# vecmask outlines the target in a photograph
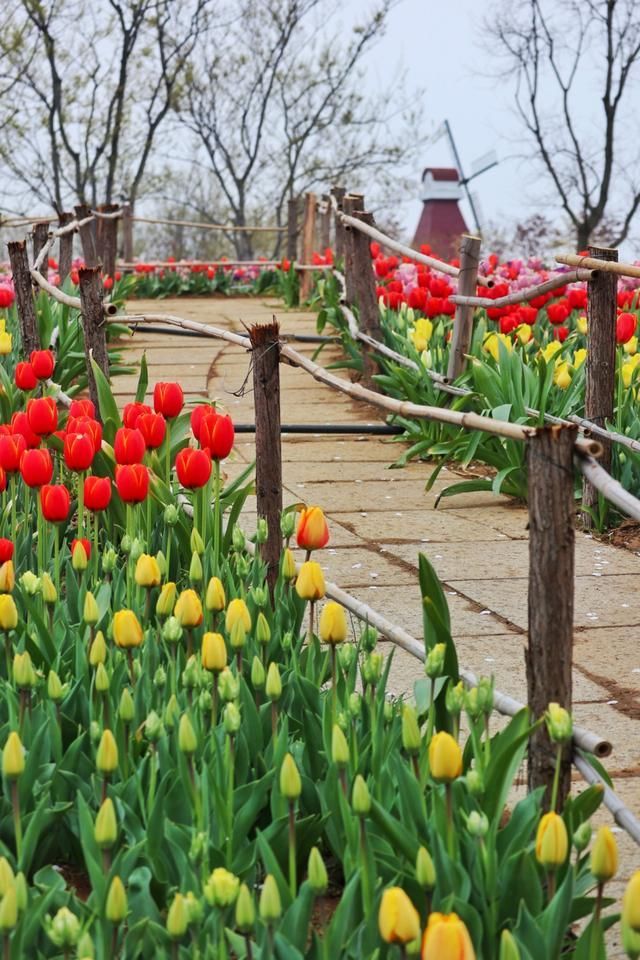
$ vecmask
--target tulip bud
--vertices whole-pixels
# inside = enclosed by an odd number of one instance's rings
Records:
[[[164,640],[170,643],[178,643],[182,636],[182,627],[177,617],[173,616],[169,616],[163,625],[161,633]]]
[[[360,716],[362,705],[362,699],[360,693],[354,692],[349,696],[348,705],[349,714],[354,719]]]
[[[379,681],[381,677],[383,665],[383,655],[376,652],[371,652],[366,657],[362,665],[362,673],[363,679],[368,685],[375,686]]]
[[[99,663],[96,670],[95,677],[95,688],[98,693],[105,693],[109,690],[110,682],[109,675],[103,663]]]
[[[631,960],[638,960],[640,957],[640,933],[635,931],[623,921],[621,925],[622,941],[623,948],[627,956]]]
[[[334,724],[332,730],[332,761],[339,767],[347,767],[350,757],[349,748],[344,733],[338,725]]]
[[[57,703],[61,701],[65,694],[65,689],[62,684],[58,675],[55,671],[51,670],[48,675],[47,682],[47,695],[52,702]]]
[[[203,635],[201,651],[201,661],[204,669],[216,672],[223,671],[227,664],[227,651],[224,639],[220,633],[207,632]]]
[[[29,652],[25,651],[22,655],[18,653],[14,655],[13,666],[12,670],[14,682],[19,689],[31,689],[36,686],[37,679]]]
[[[159,618],[167,618],[172,614],[176,600],[177,589],[175,582],[167,582],[162,586],[156,602],[156,613]]]
[[[258,517],[256,526],[255,541],[258,544],[265,544],[268,538],[268,524],[266,518],[262,517]]]
[[[447,712],[453,716],[458,716],[462,711],[464,704],[464,685],[462,680],[455,684],[449,683],[447,688],[445,701]]]
[[[21,870],[15,877],[15,885],[17,904],[19,913],[24,913],[27,908],[29,896],[28,885],[24,874]]]
[[[142,627],[135,613],[131,610],[118,610],[114,615],[113,620],[113,637],[117,646],[127,650],[138,647],[143,643],[144,636]]]
[[[622,923],[628,927],[637,934],[640,934],[640,871],[636,871],[632,876],[628,883],[623,896],[622,907]]]
[[[70,948],[76,945],[80,936],[81,926],[80,921],[77,916],[70,911],[67,907],[61,907],[53,918],[48,921],[47,928],[47,935],[54,945],[63,949],[66,955]]]
[[[432,778],[437,782],[450,782],[460,776],[462,772],[462,751],[454,738],[446,732],[440,731],[433,736],[429,745],[429,767]]]
[[[571,714],[557,703],[550,703],[545,718],[546,724],[550,739],[554,742],[559,744],[563,744],[571,740],[573,729]]]
[[[102,631],[98,631],[90,647],[89,658],[90,665],[95,668],[101,663],[105,662],[107,654],[106,642]]]
[[[90,739],[92,744],[97,745],[101,739],[102,733],[100,725],[96,720],[91,720],[89,727]]]
[[[479,702],[478,687],[474,687],[465,691],[465,709],[470,719],[475,720],[481,716],[482,710]]]
[[[112,799],[108,797],[103,801],[96,818],[94,832],[95,841],[101,849],[109,850],[113,847],[117,839],[118,829],[115,808]]]
[[[206,592],[205,603],[207,610],[218,613],[225,609],[226,601],[224,588],[220,579],[214,576],[209,581]]]
[[[286,753],[280,772],[280,790],[283,796],[290,801],[296,800],[300,796],[302,788],[300,773],[293,757],[290,753]]]
[[[352,794],[352,807],[357,816],[364,817],[369,814],[371,807],[371,800],[369,790],[363,777],[359,773],[355,779]]]
[[[25,768],[24,749],[18,733],[12,730],[9,735],[3,750],[2,759],[2,772],[5,778],[9,780],[17,780],[22,774]]]
[[[16,927],[18,920],[18,916],[17,895],[15,885],[13,885],[5,894],[0,902],[0,933],[7,935]]]
[[[309,601],[316,601],[324,597],[326,591],[324,577],[322,569],[318,563],[314,561],[307,561],[301,565],[297,578],[295,586],[296,592],[301,599]]]
[[[16,878],[9,862],[5,857],[0,857],[0,898],[4,897],[8,890],[14,887]]]
[[[328,876],[325,864],[321,854],[318,848],[314,846],[310,852],[307,871],[309,884],[316,895],[321,895],[326,892],[328,885]]]
[[[557,813],[551,812],[544,815],[541,819],[537,831],[535,851],[536,859],[548,871],[554,870],[561,866],[565,863],[568,852],[568,838],[564,820]]]
[[[250,566],[248,559],[242,555],[236,555],[235,560],[235,566],[237,575],[241,581],[247,576],[249,572]]]
[[[203,614],[201,602],[197,593],[192,589],[182,590],[179,596],[176,603],[174,612],[179,621],[181,626],[189,628],[199,626],[203,619]]]
[[[282,634],[281,641],[281,649],[284,651],[288,651],[292,649],[293,643],[293,637],[291,631],[287,631]]]
[[[363,649],[369,652],[374,650],[378,641],[378,632],[373,626],[368,625],[363,628],[360,637],[360,643]]]
[[[137,562],[144,553],[145,547],[144,541],[140,538],[137,537],[133,539],[131,544],[130,557],[131,561],[137,564]]]
[[[177,893],[172,902],[167,915],[166,928],[171,939],[178,940],[182,938],[187,931],[188,923],[188,914],[184,898],[181,893]]]
[[[192,755],[196,752],[198,744],[196,734],[188,714],[184,713],[180,719],[178,737],[179,748],[181,752],[188,756]]]
[[[478,701],[478,706],[483,714],[488,715],[492,712],[494,699],[494,678],[481,677],[478,683],[477,691]]]
[[[504,929],[501,934],[499,956],[498,960],[520,960],[520,952],[517,944],[509,930]]]
[[[271,631],[267,619],[261,611],[258,615],[256,622],[255,635],[256,642],[261,645],[266,646],[270,642],[271,636]]]
[[[590,865],[591,872],[599,883],[605,883],[614,877],[618,868],[618,848],[614,835],[608,827],[604,826],[599,829],[591,852]]]
[[[342,643],[338,651],[338,662],[341,668],[344,672],[348,673],[357,656],[357,650],[353,643]]]
[[[196,553],[200,556],[204,553],[205,545],[201,535],[195,526],[192,530],[190,538],[190,548],[192,553]]]
[[[255,690],[261,690],[264,688],[266,680],[266,675],[263,664],[259,657],[254,656],[251,666],[251,684]]]
[[[225,868],[219,867],[214,869],[205,885],[205,896],[207,900],[211,905],[223,908],[230,906],[235,902],[238,895],[240,884],[239,878]]]
[[[132,539],[128,534],[124,534],[121,540],[120,547],[122,552],[127,556],[131,554],[132,546]]]
[[[15,574],[13,561],[10,559],[4,562],[0,567],[0,593],[9,593],[14,589],[15,583]]]
[[[435,886],[436,879],[435,868],[431,856],[425,847],[421,846],[418,850],[415,869],[416,877],[418,884],[426,891],[431,891]]]
[[[592,834],[592,828],[589,821],[585,821],[574,831],[572,838],[573,845],[578,853],[580,853],[586,849],[590,842]]]
[[[109,548],[102,556],[102,570],[107,576],[112,573],[116,566],[117,562],[117,556],[116,552],[113,548]]]
[[[379,931],[383,941],[387,943],[399,943],[403,945],[415,940],[420,936],[421,928],[419,915],[407,894],[400,887],[391,887],[384,891],[381,899],[378,918]]]
[[[288,582],[292,581],[295,577],[297,572],[295,559],[292,551],[288,548],[286,548],[283,553],[282,564],[282,577]]]
[[[176,525],[179,518],[179,514],[178,510],[174,504],[168,504],[165,508],[163,516],[164,522],[167,526],[171,527]]]
[[[241,716],[239,708],[235,702],[228,702],[223,711],[223,725],[225,732],[230,736],[235,736],[239,730],[241,725]]]
[[[94,960],[95,956],[95,951],[93,941],[88,931],[84,932],[78,941],[76,953],[78,958],[82,960]]]
[[[116,875],[113,879],[109,888],[106,902],[105,913],[106,919],[113,923],[118,924],[124,921],[128,912],[127,896],[124,886],[120,877]]]
[[[133,722],[135,718],[135,708],[133,699],[129,689],[125,688],[122,692],[119,704],[119,716],[123,723],[128,724]]]
[[[266,686],[266,696],[273,702],[277,702],[280,698],[282,694],[282,684],[278,665],[274,662],[270,663],[267,671]]]
[[[84,546],[80,540],[77,540],[74,546],[72,556],[72,568],[77,572],[81,572],[86,570],[88,565],[88,557]]]
[[[468,816],[466,820],[467,829],[470,835],[475,838],[480,839],[484,838],[488,832],[489,828],[489,822],[486,815],[475,810],[473,810]]]
[[[288,509],[281,514],[280,524],[281,534],[285,540],[289,540],[293,534],[296,526],[296,520],[295,511]]]
[[[232,702],[238,699],[240,690],[239,680],[227,666],[220,674],[218,682],[218,687],[220,695],[225,702]]]
[[[203,569],[199,554],[193,551],[189,571],[189,581],[194,584],[202,582],[203,577]]]
[[[255,905],[250,891],[246,884],[241,884],[236,901],[235,914],[235,924],[240,933],[245,934],[249,933],[253,928],[255,924]]]
[[[32,597],[36,596],[41,591],[41,579],[36,574],[31,571],[26,571],[20,578],[20,584],[25,594]]]
[[[230,633],[230,642],[231,646],[235,651],[240,650],[245,646],[246,640],[246,630],[244,624],[241,620],[234,623]]]
[[[44,603],[48,605],[52,605],[56,603],[57,599],[57,591],[53,582],[49,574],[45,572],[42,576],[41,581],[42,595]]]
[[[236,552],[242,552],[245,548],[245,536],[243,532],[239,526],[235,525],[232,532],[232,541],[233,547]]]
[[[319,624],[319,634],[322,641],[331,645],[335,645],[344,642],[346,639],[348,630],[345,612],[343,607],[335,601],[329,601],[323,608],[321,614]]]
[[[16,628],[18,621],[18,614],[16,606],[12,596],[6,592],[0,595],[0,631],[8,632]]]
[[[446,644],[442,643],[437,643],[428,652],[425,663],[425,672],[428,677],[432,679],[442,676],[444,668],[444,663],[446,651]]]
[[[263,608],[266,606],[268,598],[268,592],[266,587],[256,586],[251,588],[250,594],[255,604],[258,608]]]
[[[259,910],[260,918],[267,924],[273,923],[281,917],[282,913],[282,909],[281,900],[276,880],[272,874],[268,874],[265,879],[260,896],[259,905]]]
[[[167,573],[167,564],[166,559],[162,551],[160,549],[156,554],[156,560],[160,573],[161,579],[165,577]]]
[[[203,917],[203,906],[200,900],[190,891],[184,897],[185,905],[187,912],[188,922],[189,926],[193,923],[199,923]]]
[[[203,689],[199,694],[197,702],[198,710],[202,713],[210,713],[212,706],[212,696],[209,690]]]
[[[421,736],[416,711],[413,706],[405,704],[402,711],[402,742],[405,752],[411,756],[418,754],[421,744]]]
[[[153,683],[156,689],[162,690],[166,684],[167,675],[162,665],[159,665],[155,671],[153,679]]]
[[[145,719],[144,726],[144,732],[147,739],[154,744],[164,734],[164,727],[161,719],[154,709],[152,710]]]
[[[84,602],[83,613],[83,620],[86,625],[95,625],[98,621],[100,615],[97,602],[92,592],[87,591]]]
[[[111,730],[105,729],[101,737],[96,756],[96,766],[98,771],[104,775],[112,774],[118,768],[118,750],[116,742]]]
[[[180,715],[180,710],[176,696],[172,694],[165,708],[164,722],[169,729],[173,729]]]

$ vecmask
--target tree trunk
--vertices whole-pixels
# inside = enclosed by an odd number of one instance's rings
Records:
[[[90,268],[96,267],[99,261],[96,253],[95,236],[95,220],[83,225],[79,229],[85,267]],[[89,206],[85,204],[80,204],[75,207],[75,213],[78,221],[86,219],[91,213]]]
[[[90,397],[96,407],[96,411],[100,410],[97,387],[91,359],[95,361],[107,378],[109,377],[109,365],[106,338],[106,332],[103,302],[103,288],[99,267],[79,269],[79,281],[82,319],[84,332],[86,364]]]
[[[123,216],[122,219],[122,258],[127,263],[132,262],[134,254],[133,229],[133,224],[132,220],[133,210],[131,204],[127,202],[122,207]]]
[[[64,234],[59,238],[58,261],[58,272],[60,279],[60,283],[63,284],[71,270],[73,258],[73,242],[74,232],[69,232]],[[74,217],[73,213],[69,212],[60,212],[59,217],[59,228],[64,227],[73,221]]]
[[[7,244],[15,292],[23,354],[28,359],[32,351],[40,349],[40,340],[35,308],[26,241],[12,241]]]

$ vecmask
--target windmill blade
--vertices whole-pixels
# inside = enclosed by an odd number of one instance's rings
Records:
[[[474,160],[471,166],[472,175],[478,174],[488,168],[492,167],[498,163],[498,158],[495,150],[491,150]]]

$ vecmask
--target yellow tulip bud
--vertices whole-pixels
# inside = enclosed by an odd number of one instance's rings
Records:
[[[4,857],[0,857],[0,898],[4,897],[6,893],[15,883],[15,876],[9,861]]]
[[[143,639],[143,632],[142,627],[135,613],[131,610],[120,610],[115,613],[113,620],[113,634],[114,640],[117,646],[123,649],[129,649],[141,646]]]
[[[501,934],[500,943],[500,950],[498,960],[520,960],[520,952],[516,942],[508,929],[504,929]]]
[[[622,906],[622,919],[623,923],[636,933],[640,933],[640,871],[636,871],[632,876],[628,883],[623,897]]]
[[[368,787],[362,775],[358,774],[355,779],[352,794],[352,807],[357,816],[363,817],[369,814],[371,807],[371,799]]]
[[[200,583],[203,578],[203,570],[200,556],[197,552],[193,552],[192,555],[189,570],[189,580],[194,584]]]
[[[576,370],[585,362],[587,354],[586,348],[580,348],[575,351],[573,359],[573,365]],[[626,347],[628,344],[624,346]]]
[[[96,670],[95,677],[95,688],[98,693],[105,693],[109,690],[110,682],[109,675],[103,663],[99,663]]]
[[[13,561],[9,559],[0,566],[0,593],[9,593],[14,589],[15,583],[15,573]]]
[[[568,742],[572,736],[572,721],[571,714],[557,703],[550,703],[545,718],[546,724],[550,738],[554,742],[560,744]]]
[[[88,563],[88,557],[84,546],[80,540],[77,540],[74,546],[72,554],[72,567],[76,572],[81,572],[87,569]]]
[[[288,547],[284,551],[282,563],[282,575],[285,580],[290,581],[294,579],[296,575],[296,562],[292,551]]]
[[[569,848],[567,831],[563,819],[554,812],[549,812],[541,818],[537,831],[535,852],[538,862],[548,871],[554,870],[563,865],[567,857]]]
[[[348,744],[342,729],[335,723],[332,729],[332,761],[339,767],[345,767],[349,764],[350,754]]]
[[[198,744],[196,734],[188,714],[184,713],[180,719],[178,735],[179,748],[181,752],[187,755],[192,755],[196,752]]]
[[[427,891],[431,891],[435,887],[436,877],[433,861],[427,849],[422,845],[418,850],[415,871],[417,880],[420,886]]]
[[[56,603],[57,599],[57,591],[53,582],[49,574],[46,572],[42,574],[41,581],[42,596],[45,604],[52,605]]]
[[[278,886],[274,876],[272,874],[268,874],[265,879],[260,896],[259,905],[259,913],[262,920],[268,924],[275,922],[282,916],[282,906]]]
[[[203,668],[210,671],[219,672],[223,670],[227,665],[227,651],[225,641],[222,635],[218,633],[207,632],[203,635],[201,653],[201,659]]]
[[[16,628],[18,621],[18,614],[16,606],[12,596],[6,592],[0,595],[0,630],[8,632]]]
[[[112,799],[108,797],[104,801],[101,806],[97,815],[94,828],[94,835],[97,845],[102,849],[110,850],[116,842],[118,830],[115,808]]]
[[[113,773],[118,768],[118,748],[113,734],[110,729],[105,729],[102,734],[98,747],[96,758],[96,767],[99,772],[107,776]]]
[[[18,920],[18,909],[16,888],[14,884],[5,894],[0,902],[0,932],[6,935],[16,927]]]
[[[182,627],[192,628],[201,625],[203,618],[203,612],[201,602],[197,593],[192,589],[186,589],[180,593],[175,606],[174,614]]]
[[[3,750],[2,759],[2,771],[4,776],[10,780],[18,779],[24,771],[25,767],[24,750],[19,734],[15,731],[11,731]]]
[[[235,650],[241,650],[244,646],[246,642],[246,630],[244,624],[241,620],[237,620],[233,625],[230,632],[230,641],[231,647]]]
[[[466,926],[455,913],[445,915],[435,912],[430,914],[423,940],[421,960],[447,960],[455,957],[455,960],[475,960],[476,955]]]
[[[109,888],[106,902],[105,913],[107,919],[113,923],[118,924],[124,921],[128,912],[127,896],[124,886],[120,877],[116,875],[113,879]]]
[[[241,623],[244,629],[245,633],[249,633],[251,629],[251,618],[245,601],[239,598],[235,598],[230,601],[226,613],[225,626],[228,634],[232,633],[234,627],[237,623]]]
[[[344,642],[347,636],[347,622],[344,608],[338,603],[330,600],[323,608],[321,614],[319,624],[319,634],[322,641],[331,645],[335,645]]]
[[[266,646],[270,642],[271,636],[271,631],[267,620],[264,614],[261,611],[258,615],[256,622],[255,635],[256,642],[261,645]]]
[[[451,782],[462,774],[462,752],[457,742],[449,733],[442,731],[437,733],[432,738],[428,749],[430,771],[432,778],[438,782]]]
[[[7,355],[11,353],[12,349],[12,334],[5,331],[0,332],[0,355]]]
[[[295,588],[298,595],[301,599],[309,601],[316,601],[323,598],[326,592],[324,577],[321,567],[316,561],[307,561],[302,564],[296,580]]]
[[[322,856],[318,848],[314,846],[310,852],[307,869],[308,881],[310,885],[316,894],[322,894],[326,892],[328,885],[328,873]]]
[[[282,692],[282,684],[278,665],[273,661],[269,666],[267,672],[266,685],[265,689],[267,697],[272,701],[275,702],[280,699]]]
[[[402,713],[402,742],[404,750],[410,755],[414,755],[419,752],[421,744],[421,735],[415,708],[411,705],[405,704]]]
[[[530,325],[525,323],[526,324],[520,324],[516,330],[516,335],[520,343],[524,345],[529,342],[532,338],[532,329]]]
[[[254,689],[261,690],[264,688],[266,680],[266,675],[263,664],[259,657],[254,655],[251,666],[251,683]]]
[[[159,565],[157,560],[154,556],[143,553],[137,559],[135,571],[135,581],[137,585],[146,588],[151,588],[159,585],[161,581],[161,574]]]
[[[638,350],[638,339],[637,335],[633,335],[623,346],[624,352],[628,355],[635,355]]]
[[[604,826],[599,829],[591,852],[590,865],[591,872],[600,884],[611,880],[616,874],[618,867],[618,847],[612,831],[608,827]]]
[[[186,932],[188,927],[188,911],[184,896],[177,892],[172,902],[167,915],[166,928],[169,935],[173,940],[178,940],[182,938]]]
[[[190,548],[192,553],[196,553],[200,556],[204,553],[205,547],[202,537],[195,526],[192,530],[190,538]]]
[[[209,581],[207,588],[205,599],[205,605],[207,609],[212,612],[218,613],[224,610],[226,603],[225,591],[222,583],[219,578],[214,576]]]
[[[168,617],[172,614],[176,600],[177,590],[175,582],[166,582],[161,589],[156,604],[156,613],[159,617],[164,618]]]
[[[134,722],[135,716],[135,705],[129,688],[125,688],[122,692],[120,699],[118,711],[120,719],[126,724]]]
[[[98,621],[100,615],[98,605],[93,593],[87,591],[85,598],[83,610],[83,619],[85,624],[90,625],[95,625]]]
[[[52,670],[48,673],[47,684],[47,695],[54,703],[58,703],[63,699],[65,692],[64,688],[56,671]]]
[[[240,932],[244,934],[248,933],[253,929],[255,922],[255,904],[251,893],[246,884],[242,884],[239,889],[238,895],[236,900],[235,915],[236,926]]]
[[[25,651],[23,654],[15,653],[13,663],[13,680],[17,687],[21,689],[31,689],[36,686],[37,679],[36,675],[29,652]]]
[[[587,334],[587,316],[582,315],[577,318],[576,323],[576,327],[579,333],[583,335]]]
[[[234,903],[238,895],[240,884],[239,878],[226,869],[218,866],[211,874],[205,886],[205,895],[209,903],[215,906],[222,908],[228,907]]]
[[[280,772],[280,790],[283,796],[290,801],[297,799],[301,793],[302,787],[300,774],[294,759],[290,753],[286,753]]]
[[[102,631],[98,631],[91,645],[89,656],[90,665],[95,668],[98,664],[106,662],[107,651],[105,639]]]
[[[384,942],[406,944],[414,940],[420,936],[421,928],[420,917],[412,902],[404,891],[399,887],[390,887],[383,892],[378,915],[378,922],[380,934]]]

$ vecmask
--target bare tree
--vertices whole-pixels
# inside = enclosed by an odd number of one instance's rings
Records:
[[[81,0],[53,0],[45,5],[35,0],[13,0],[10,31],[0,32],[0,62],[14,86],[12,99],[4,98],[0,107],[0,125],[7,127],[0,145],[0,163],[32,194],[61,210],[69,200],[94,204],[101,200],[112,202],[120,193],[133,203],[138,196],[160,125],[175,104],[180,82],[201,25],[203,12],[210,0],[106,0],[95,9]]]
[[[585,248],[607,214],[618,218],[621,230],[611,240],[616,246],[626,238],[640,202],[640,178],[627,176],[630,159],[627,120],[637,124],[632,102],[640,61],[640,9],[634,0],[569,0],[563,4],[549,0],[511,0],[501,6],[488,26],[492,55],[498,55],[504,66],[504,77],[515,81],[515,108],[555,197],[572,225],[578,250]]]

